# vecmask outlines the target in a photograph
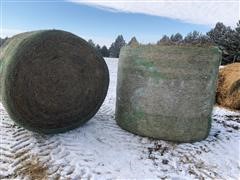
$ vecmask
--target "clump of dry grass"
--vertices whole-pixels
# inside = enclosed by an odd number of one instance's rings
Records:
[[[47,172],[48,168],[43,166],[39,161],[38,159],[32,159],[31,161],[27,162],[24,163],[26,164],[22,164],[22,169],[17,174],[20,176],[28,177],[30,179],[35,180],[39,180],[48,179],[48,175]]]
[[[234,63],[229,65],[228,65],[220,70],[219,75],[217,91],[217,95],[216,99],[218,104],[222,106],[227,107],[233,109],[240,110],[240,63]]]

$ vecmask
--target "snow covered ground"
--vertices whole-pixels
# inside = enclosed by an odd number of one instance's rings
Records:
[[[202,179],[239,179],[240,175],[240,112],[234,112],[218,107],[214,107],[212,127],[209,137],[204,141],[193,143],[178,144],[170,142],[137,136],[127,132],[118,127],[114,119],[116,82],[117,74],[117,59],[109,59],[106,59],[110,73],[110,87],[105,101],[98,113],[88,122],[83,126],[66,133],[55,135],[40,135],[26,130],[15,125],[9,118],[1,104],[0,107],[0,116],[1,120],[0,125],[1,130],[0,135],[1,139],[0,144],[0,179],[81,179],[114,179],[118,178],[131,179]]]

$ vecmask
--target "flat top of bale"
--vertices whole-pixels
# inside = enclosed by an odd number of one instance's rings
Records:
[[[140,45],[133,46],[127,45],[122,48],[123,49],[130,49],[134,50],[135,48],[135,50],[139,49],[142,50],[159,49],[159,50],[162,49],[166,50],[167,49],[173,49],[190,50],[207,50],[205,49],[212,50],[218,52],[219,52],[219,48],[217,46],[207,45],[201,45],[203,46],[199,45],[198,46],[196,45],[190,45],[186,44],[185,46],[185,44],[181,45],[177,45],[171,44],[173,45],[169,45],[161,44],[163,45],[153,44],[146,44],[148,45],[138,44]]]
[[[124,46],[121,50],[120,55],[120,62],[124,67],[131,67],[135,64],[141,65],[149,67],[158,66],[161,71],[168,68],[183,69],[188,70],[189,68],[193,70],[203,70],[202,67],[207,67],[210,71],[212,68],[220,65],[221,55],[220,57],[221,52],[218,48],[214,46],[208,47],[184,46],[170,45],[141,45],[133,47],[128,46]],[[128,66],[128,64],[132,64],[130,65]]]

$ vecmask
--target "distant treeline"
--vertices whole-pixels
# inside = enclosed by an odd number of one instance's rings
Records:
[[[168,45],[174,44],[179,45],[194,45],[198,46],[205,45],[217,45],[222,52],[222,65],[227,64],[235,62],[240,62],[240,20],[234,30],[230,26],[225,26],[223,23],[219,22],[215,25],[215,27],[205,34],[195,31],[189,33],[184,37],[179,33],[174,34],[170,36],[164,35],[163,34],[162,38],[155,43],[159,45],[163,44]],[[101,47],[99,44],[95,45],[91,38],[88,42],[98,51],[105,57],[114,57],[118,58],[119,56],[120,49],[127,44],[127,45],[135,44],[139,44],[135,36],[127,43],[125,41],[122,35],[119,35],[116,39],[111,45],[109,50],[105,45]]]
[[[215,27],[205,34],[201,34],[200,32],[196,31],[190,32],[184,37],[179,33],[174,34],[170,36],[163,35],[161,39],[155,43],[159,45],[163,44],[168,45],[174,44],[179,45],[194,45],[198,46],[205,45],[217,45],[222,52],[222,65],[227,64],[235,62],[240,62],[240,20],[234,30],[230,26],[225,26],[223,23],[219,22],[215,25]],[[109,49],[105,45],[101,47],[99,44],[95,44],[91,39],[87,41],[104,57],[112,57],[119,58],[120,49],[124,46],[128,44],[129,45],[138,45],[139,43],[134,36],[127,44],[122,35],[119,35],[111,45]],[[1,39],[0,37],[0,46],[9,38]]]

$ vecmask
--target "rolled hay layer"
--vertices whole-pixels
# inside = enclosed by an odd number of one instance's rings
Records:
[[[234,64],[227,65],[223,68],[220,69],[218,81],[218,85],[216,97],[217,103],[222,106],[233,109],[240,110],[240,63],[232,63]]]
[[[0,61],[1,65],[0,82],[2,103],[12,119],[18,124],[30,130],[45,133],[57,133],[66,131],[77,127],[84,123],[94,116],[100,107],[104,100],[106,95],[109,83],[109,74],[107,66],[103,58],[84,40],[68,32],[57,30],[44,30],[40,31],[29,32],[17,35],[12,38],[5,43],[1,50]]]
[[[136,47],[132,47],[128,46],[121,49],[118,70],[116,113],[116,121],[120,127],[135,134],[161,139],[180,142],[190,142],[202,140],[208,136],[211,124],[211,115],[214,103],[218,70],[220,62],[220,51],[214,47],[198,47],[151,45],[141,45]]]

